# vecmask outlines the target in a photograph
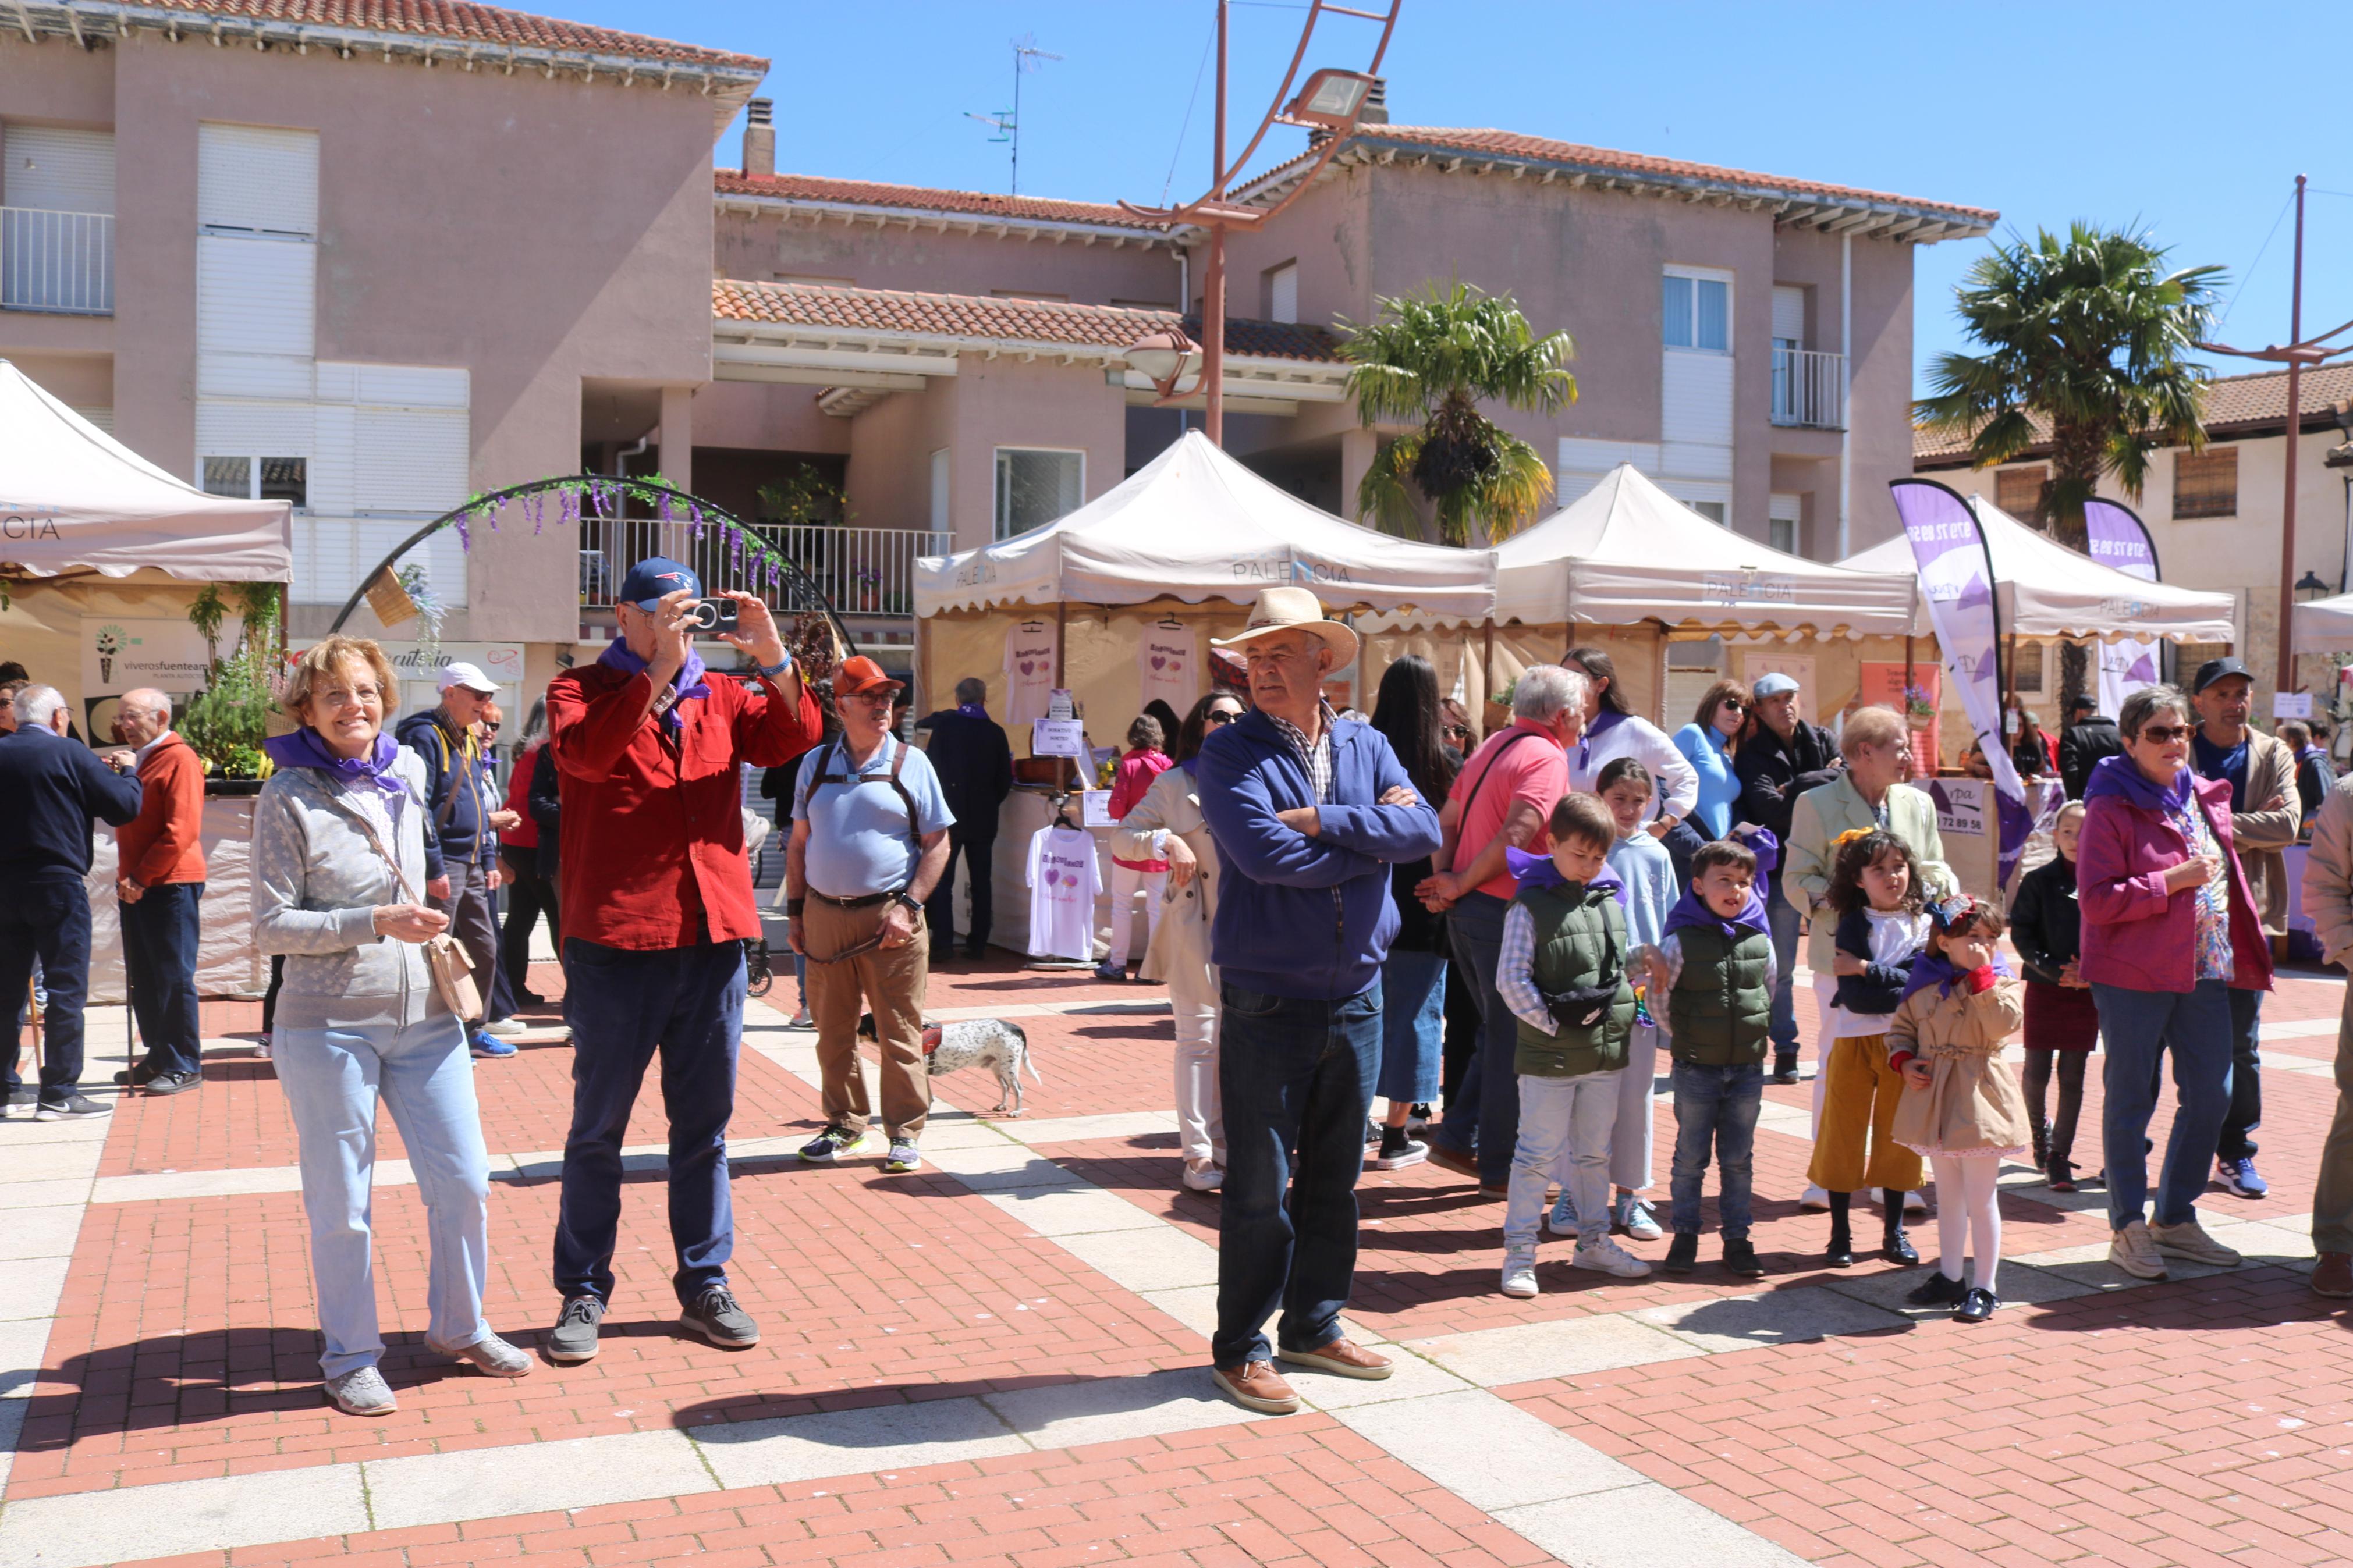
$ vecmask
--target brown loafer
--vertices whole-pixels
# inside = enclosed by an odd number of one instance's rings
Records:
[[[1456,1173],[1475,1178],[1480,1174],[1476,1157],[1432,1141],[1430,1146],[1428,1163]]]
[[[1286,1415],[1297,1412],[1301,1403],[1296,1394],[1267,1360],[1252,1360],[1237,1368],[1212,1367],[1212,1379],[1222,1391],[1243,1407],[1264,1414]]]
[[[2353,1298],[2353,1252],[2321,1252],[2310,1283],[2315,1295],[2331,1299]]]
[[[1286,1363],[1346,1377],[1366,1380],[1388,1379],[1395,1369],[1390,1359],[1356,1345],[1344,1336],[1313,1351],[1294,1351],[1278,1348],[1274,1354]]]

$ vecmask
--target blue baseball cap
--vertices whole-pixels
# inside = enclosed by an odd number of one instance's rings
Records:
[[[641,560],[630,569],[617,596],[617,602],[632,603],[643,610],[653,610],[664,595],[683,588],[691,598],[702,598],[702,585],[696,573],[685,564],[668,558],[656,556]]]

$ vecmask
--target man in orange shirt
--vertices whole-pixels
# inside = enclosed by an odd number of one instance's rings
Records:
[[[113,728],[117,740],[135,749],[136,769],[142,791],[139,816],[118,830],[118,889],[123,945],[132,1005],[147,1054],[116,1079],[150,1095],[174,1095],[201,1082],[201,1037],[195,976],[200,907],[207,869],[199,839],[204,803],[203,764],[194,751],[171,728],[171,700],[162,691],[141,688],[121,697]]]

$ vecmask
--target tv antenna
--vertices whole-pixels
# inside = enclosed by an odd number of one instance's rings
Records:
[[[1022,78],[1039,69],[1039,61],[1061,61],[1064,57],[1037,47],[1033,34],[1008,41],[1013,54],[1013,108],[992,115],[966,112],[965,116],[995,129],[999,133],[988,139],[993,142],[1010,142],[1010,194],[1018,195],[1019,107]]]

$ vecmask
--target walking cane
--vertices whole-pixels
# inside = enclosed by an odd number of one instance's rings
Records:
[[[44,1022],[36,985],[28,976],[26,998],[26,1009],[32,1030],[33,1047],[33,1071],[37,1081],[46,1058]]]

